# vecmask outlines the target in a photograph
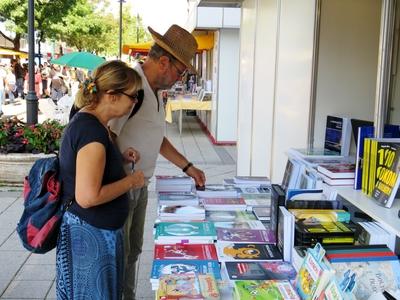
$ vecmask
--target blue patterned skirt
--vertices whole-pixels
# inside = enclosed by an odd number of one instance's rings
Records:
[[[123,237],[122,228],[117,230],[110,230],[100,229],[87,223],[72,213],[66,212],[63,217],[60,234],[57,247],[56,264],[57,271],[56,282],[56,289],[57,299],[108,299],[121,299],[122,295],[123,279]]]

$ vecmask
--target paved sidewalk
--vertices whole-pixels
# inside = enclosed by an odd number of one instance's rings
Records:
[[[23,206],[21,195],[22,190],[10,190],[3,187],[0,191],[0,299],[55,299],[55,289],[54,285],[55,275],[55,250],[45,255],[31,254],[22,247],[15,230],[16,224],[21,215]],[[180,135],[176,124],[169,124],[167,128],[167,136],[181,152],[197,166],[204,170],[209,183],[221,183],[223,178],[228,178],[234,176],[236,171],[236,146],[216,146],[212,145],[199,127],[195,119],[189,117],[185,119],[182,135]],[[157,207],[154,190],[155,186],[155,180],[151,180],[149,198],[145,228],[144,245],[139,265],[138,290],[137,299],[154,299],[154,293],[151,289],[149,280],[152,261],[154,244],[153,237],[153,226],[157,213]],[[180,170],[160,156],[155,174],[166,175],[172,175],[183,174]]]

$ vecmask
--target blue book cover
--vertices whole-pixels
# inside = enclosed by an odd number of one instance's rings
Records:
[[[158,280],[162,275],[177,274],[186,274],[191,273],[204,274],[211,273],[217,280],[221,279],[220,269],[218,261],[214,260],[185,260],[187,261],[179,260],[154,260],[153,263],[151,275],[151,280]]]

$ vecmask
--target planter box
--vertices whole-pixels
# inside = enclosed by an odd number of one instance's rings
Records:
[[[22,186],[24,181],[24,177],[28,175],[29,171],[33,164],[37,159],[49,157],[54,156],[54,154],[47,154],[39,153],[41,154],[21,153],[12,153],[8,154],[0,154],[0,185],[7,186]]]

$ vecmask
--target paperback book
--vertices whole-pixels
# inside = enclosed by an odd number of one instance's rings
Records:
[[[297,273],[293,266],[290,263],[282,261],[277,261],[275,262],[225,262],[225,269],[230,280],[294,280]]]
[[[239,280],[234,283],[235,300],[300,300],[298,295],[291,285],[289,281],[263,280],[249,280],[243,281]]]
[[[235,222],[252,221],[257,220],[256,216],[252,213],[247,211],[206,211],[206,219],[207,221],[216,222]]]
[[[165,244],[163,245],[155,245],[154,252],[154,259],[157,260],[216,260],[218,259],[215,246],[214,244]]]
[[[215,229],[216,228],[220,228],[235,229],[260,229],[264,231],[265,227],[261,221],[257,220],[247,220],[249,221],[245,221],[223,222],[214,222]]]
[[[400,143],[400,139],[370,138],[364,138],[364,150],[362,184],[362,192],[368,196],[372,196],[373,190],[376,184],[379,173],[382,167],[384,167],[387,162],[388,154],[392,153],[396,153]]]
[[[377,176],[375,186],[372,192],[372,196],[377,202],[379,204],[388,208],[391,207],[396,196],[400,182],[400,144],[393,144],[385,150],[384,160],[383,164],[377,172]]]
[[[342,163],[338,164],[322,164],[318,165],[317,170],[322,174],[332,179],[350,179],[355,177],[355,164],[349,163]]]
[[[279,261],[283,259],[278,249],[275,245],[269,244],[240,243],[217,242],[216,247],[219,260],[220,261]]]
[[[216,232],[214,226],[211,222],[190,222],[184,223],[166,222],[162,222],[157,225],[155,231],[155,242],[164,244],[183,243],[188,243],[192,242],[201,243],[207,243],[211,242],[216,239]]]
[[[165,300],[180,299],[185,299],[220,300],[220,295],[219,290],[215,279],[212,275],[208,274],[173,274],[162,276],[159,281],[159,287],[157,291],[157,299]]]
[[[198,205],[199,201],[197,195],[191,192],[159,192],[158,195],[158,199],[159,205]]]
[[[221,278],[220,270],[219,266],[218,261],[212,260],[188,260],[184,261],[180,260],[154,260],[151,273],[151,282],[153,287],[158,287],[159,279],[161,276],[173,274],[194,274],[192,273],[201,274],[211,274],[218,280],[222,279]]]
[[[223,241],[239,243],[263,243],[272,244],[276,242],[275,238],[275,234],[272,230],[242,229],[229,229],[217,228],[217,241]]]
[[[229,211],[246,210],[246,204],[243,198],[201,198],[200,200],[202,204],[207,211]]]

